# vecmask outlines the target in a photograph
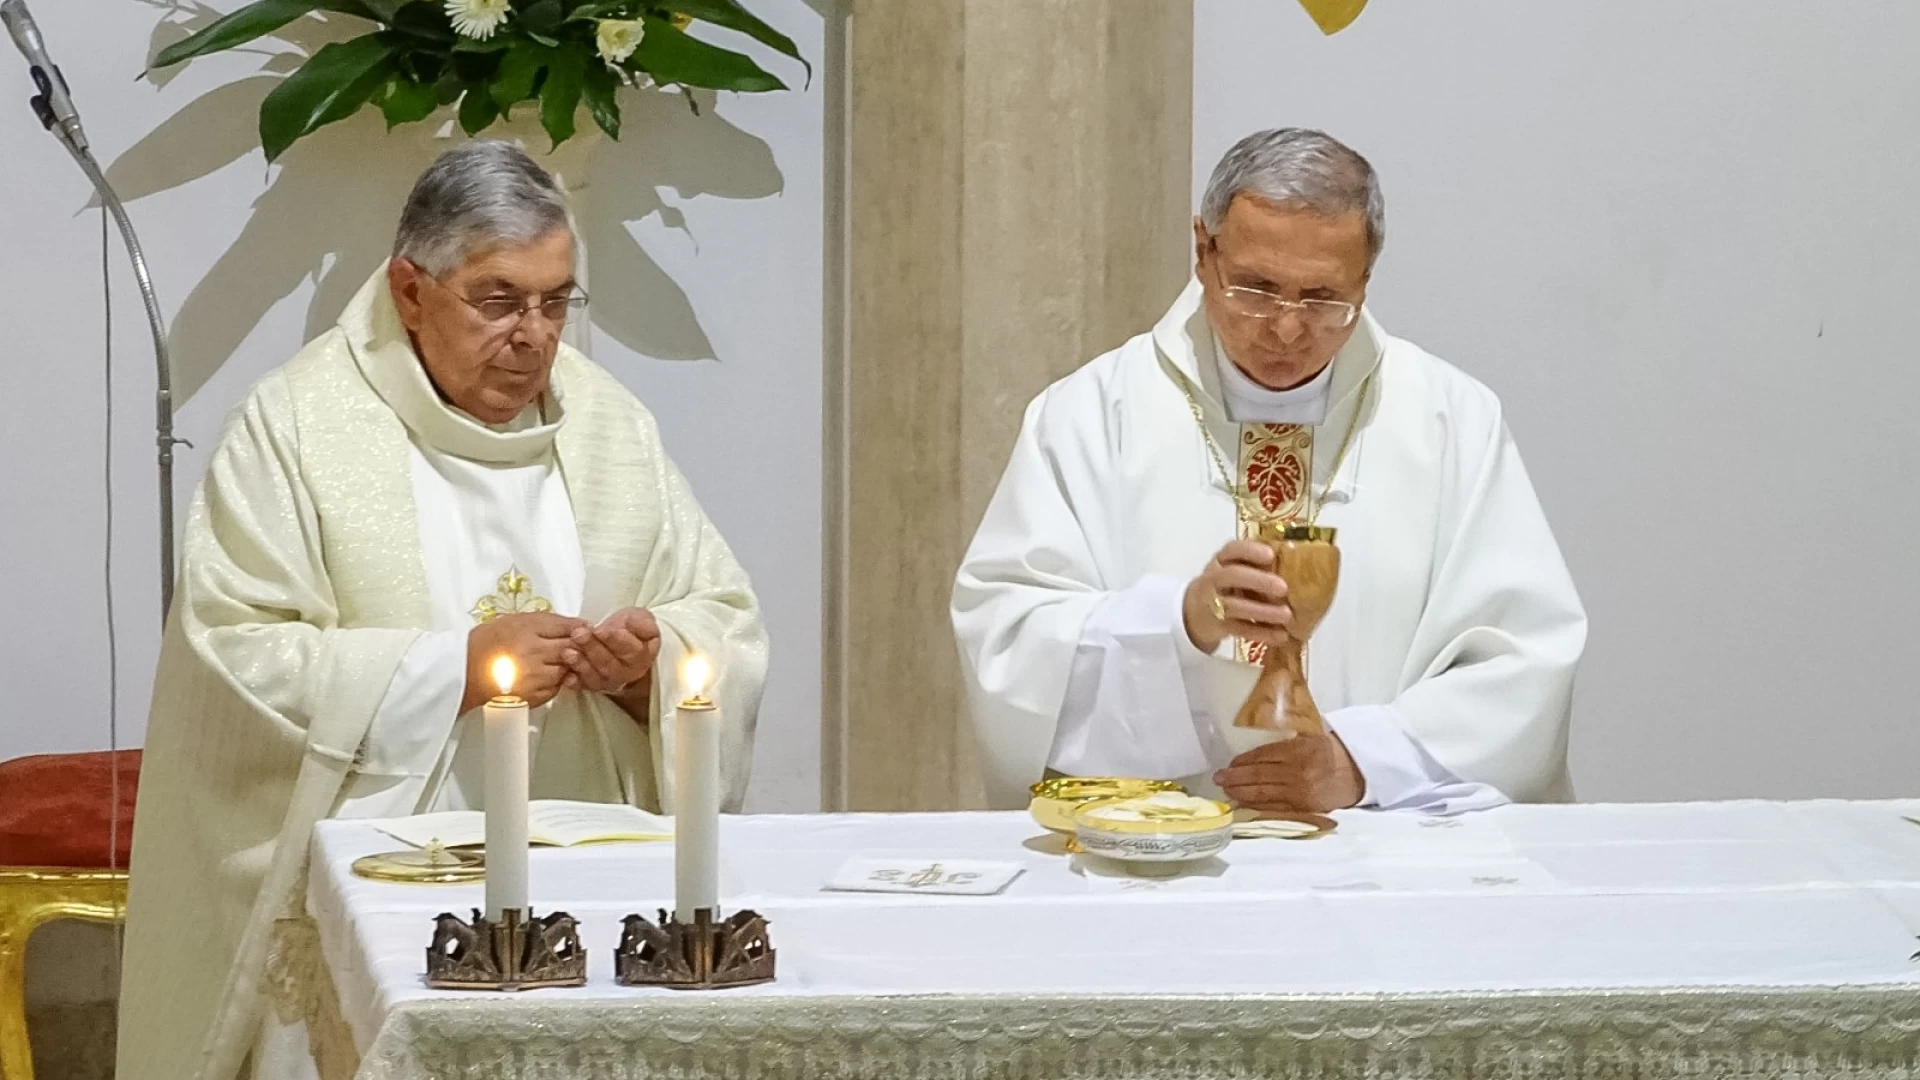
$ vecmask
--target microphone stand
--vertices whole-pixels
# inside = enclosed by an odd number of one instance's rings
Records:
[[[188,444],[174,435],[169,346],[164,321],[141,246],[122,202],[84,142],[77,142],[62,124],[52,123],[42,96],[33,99],[37,113],[86,174],[122,236],[144,304],[152,338],[156,363],[156,441],[159,490],[160,583],[163,625],[171,609],[175,582],[173,461],[175,444]]]

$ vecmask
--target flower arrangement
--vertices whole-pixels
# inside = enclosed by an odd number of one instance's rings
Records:
[[[598,0],[255,0],[157,54],[152,67],[162,68],[246,44],[313,14],[353,16],[373,24],[374,29],[351,39],[324,45],[268,94],[260,108],[259,133],[268,160],[275,159],[297,140],[371,105],[382,112],[389,128],[426,119],[442,108],[453,108],[462,129],[475,136],[525,104],[536,104],[543,129],[556,147],[576,135],[576,116],[583,103],[594,123],[614,139],[620,137],[620,88],[652,85],[748,92],[783,90],[787,85],[748,56],[710,43],[686,32],[697,21],[739,32],[809,67],[792,41],[748,11],[738,0]]]

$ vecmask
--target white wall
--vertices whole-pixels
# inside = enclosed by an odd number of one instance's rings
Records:
[[[753,808],[795,810],[818,807],[819,735],[824,90],[818,77],[809,89],[764,96],[729,96],[696,118],[676,96],[629,97],[623,142],[604,146],[596,162],[587,223],[597,330],[593,353],[654,408],[669,448],[756,582],[776,648],[756,762]],[[36,16],[82,107],[96,153],[131,203],[173,331],[182,434],[197,445],[179,461],[182,511],[227,412],[253,381],[327,326],[383,254],[408,185],[436,148],[425,125],[386,135],[376,118],[364,115],[295,147],[277,166],[266,166],[253,133],[258,102],[285,64],[288,41],[193,62],[156,85],[134,81],[154,43],[185,35],[162,24],[167,7],[124,0],[41,2]],[[9,419],[0,432],[0,562],[8,582],[0,631],[0,757],[107,746],[107,649],[103,626],[99,224],[83,177],[27,110],[24,64],[0,53],[0,294],[5,297]],[[151,447],[151,359],[130,275],[115,250],[115,585],[120,608],[120,743],[140,742],[157,643],[157,580]],[[755,0],[754,9],[793,37],[819,68],[825,24],[815,5],[800,0]],[[798,88],[799,66],[746,44]],[[328,34],[311,22],[283,35],[309,47]]]
[[[1913,210],[1920,191],[1919,5],[1779,0],[1377,3],[1341,36],[1323,40],[1295,4],[1278,0],[1200,0],[1196,23],[1196,192],[1231,141],[1262,126],[1321,126],[1367,154],[1385,177],[1390,239],[1371,299],[1384,324],[1462,366],[1498,391],[1590,611],[1593,630],[1577,704],[1572,762],[1583,799],[1914,794],[1920,750],[1912,675],[1920,578],[1911,561],[1919,519],[1909,494],[1920,460],[1914,401],[1920,397],[1920,221]]]

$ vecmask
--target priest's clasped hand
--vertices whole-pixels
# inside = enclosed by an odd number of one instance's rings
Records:
[[[476,708],[498,692],[491,673],[493,660],[503,654],[513,658],[517,671],[513,692],[535,708],[547,703],[563,688],[607,694],[631,714],[644,717],[650,673],[660,650],[660,632],[652,613],[637,607],[615,612],[597,626],[578,618],[543,612],[505,614],[475,627],[468,635],[466,686],[460,712]]]
[[[1263,745],[1236,757],[1227,767],[1214,773],[1214,781],[1233,802],[1249,809],[1319,813],[1356,806],[1365,794],[1364,780],[1342,741],[1332,732],[1319,735],[1296,735],[1289,739]]]
[[[490,670],[495,659],[503,654],[512,658],[517,670],[512,692],[536,708],[550,701],[575,676],[565,659],[573,631],[587,625],[583,620],[546,612],[528,612],[502,615],[477,625],[468,635],[465,691],[461,706],[461,714],[482,704],[499,692]]]
[[[577,677],[577,686],[588,691],[613,694],[629,691],[648,680],[661,647],[660,631],[652,613],[633,606],[614,613],[596,627],[583,624],[572,631],[563,659]]]
[[[1292,617],[1285,580],[1273,572],[1275,554],[1267,544],[1249,540],[1236,540],[1223,547],[1186,589],[1183,605],[1184,627],[1190,639],[1201,651],[1212,653],[1227,636],[1253,642],[1277,644],[1287,639]]]

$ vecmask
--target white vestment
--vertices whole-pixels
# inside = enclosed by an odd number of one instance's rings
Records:
[[[563,345],[540,410],[500,429],[484,426],[441,402],[411,349],[381,272],[351,302],[338,327],[258,384],[230,421],[186,521],[182,578],[158,670],[136,820],[117,1075],[130,1080],[231,1080],[260,1032],[266,959],[277,921],[298,915],[311,826],[328,814],[391,814],[478,804],[477,745],[456,713],[464,685],[466,635],[480,615],[547,608],[596,620],[626,605],[649,608],[663,631],[649,718],[642,724],[602,695],[566,691],[538,712],[532,793],[671,809],[672,708],[679,660],[694,649],[714,658],[723,713],[723,803],[736,810],[744,796],[754,723],[767,663],[765,634],[749,582],[662,449],[651,415],[609,375]]]
[[[1029,407],[1012,458],[956,577],[953,617],[992,805],[1016,807],[1049,765],[1067,773],[1187,778],[1195,786],[1230,757],[1219,734],[1251,687],[1258,670],[1226,655],[1202,655],[1185,634],[1179,602],[1187,584],[1237,531],[1236,505],[1190,409],[1189,391],[1219,446],[1236,447],[1240,432],[1223,405],[1222,375],[1195,281],[1156,327],[1047,388]],[[1308,648],[1309,687],[1361,767],[1370,806],[1451,811],[1499,802],[1568,800],[1567,725],[1574,670],[1585,643],[1586,618],[1492,392],[1452,366],[1385,332],[1364,312],[1360,326],[1331,364],[1308,484],[1322,508],[1318,523],[1337,528],[1343,563],[1335,601]]]

